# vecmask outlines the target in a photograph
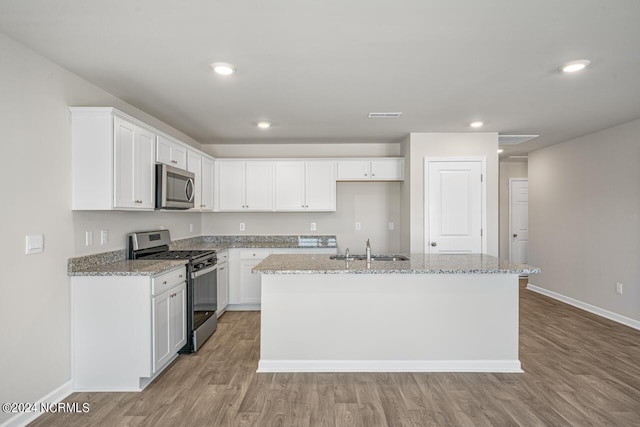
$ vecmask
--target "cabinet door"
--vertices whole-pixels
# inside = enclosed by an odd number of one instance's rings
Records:
[[[337,172],[337,180],[370,180],[370,161],[366,160],[339,160],[337,164],[338,171]]]
[[[278,211],[300,211],[306,209],[305,196],[305,162],[299,161],[284,161],[275,163],[275,209]]]
[[[154,198],[154,183],[155,179],[154,160],[155,134],[138,126],[116,117],[114,123],[114,207],[121,208],[153,209],[155,205]]]
[[[261,284],[260,275],[253,274],[251,270],[262,260],[241,260],[240,265],[241,273],[240,271],[241,303],[244,304],[259,304],[261,301]]]
[[[202,189],[203,185],[202,162],[202,156],[196,152],[188,151],[187,170],[195,174],[194,181],[194,207],[190,210],[196,211],[200,211],[202,207]]]
[[[208,157],[202,156],[202,166],[201,195],[200,204],[203,211],[212,211],[214,207],[214,160]]]
[[[245,179],[246,185],[246,189],[245,210],[258,211],[273,211],[274,185],[273,186],[274,177],[274,162],[270,161],[246,161],[246,175]]]
[[[216,198],[218,202],[217,210],[224,211],[239,211],[244,210],[245,202],[245,174],[244,169],[245,165],[245,161],[216,161],[216,184],[217,194]]]
[[[114,118],[114,125],[114,207],[123,208],[139,208],[139,203],[135,196],[135,188],[134,165],[136,142],[136,126],[119,118]]]
[[[153,349],[153,372],[156,372],[169,361],[173,354],[172,351],[169,322],[170,322],[170,297],[172,290],[169,290],[152,298]]]
[[[218,316],[223,312],[229,303],[229,276],[228,263],[225,262],[218,265],[217,274],[218,307],[217,312]]]
[[[155,138],[155,134],[145,129],[138,128],[136,134],[136,145],[134,159],[135,200],[139,200],[138,207],[148,209],[155,209],[155,204],[154,190],[155,188],[155,163],[154,158]]]
[[[331,161],[307,161],[305,178],[306,184],[306,209],[318,211],[336,211],[336,190],[335,163]]]
[[[162,135],[158,135],[156,146],[156,162],[162,163],[182,169],[187,169],[187,149],[176,142]]]
[[[378,159],[371,161],[371,180],[404,180],[404,159]]]
[[[169,322],[171,349],[171,356],[177,353],[187,342],[187,329],[186,308],[187,304],[186,289],[186,284],[182,283],[181,285],[175,287],[169,291],[170,295],[169,302],[169,312],[170,318]]]

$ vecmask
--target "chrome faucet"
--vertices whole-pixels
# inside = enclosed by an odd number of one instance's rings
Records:
[[[371,261],[371,250],[370,241],[371,240],[367,239],[366,244],[366,259],[367,263],[370,263]]]
[[[348,262],[350,254],[349,248],[346,248],[345,253],[345,260],[347,260]]]

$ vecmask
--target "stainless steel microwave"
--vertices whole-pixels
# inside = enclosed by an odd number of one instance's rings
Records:
[[[194,207],[194,201],[195,187],[194,183],[195,175],[188,171],[162,164],[156,164],[156,209],[189,209]]]

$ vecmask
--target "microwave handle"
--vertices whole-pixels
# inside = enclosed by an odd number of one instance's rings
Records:
[[[189,178],[186,183],[185,186],[185,193],[188,201],[191,202],[193,201],[195,193],[194,190],[194,183],[193,179]]]

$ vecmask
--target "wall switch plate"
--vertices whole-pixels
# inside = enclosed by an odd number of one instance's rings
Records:
[[[616,293],[620,295],[624,294],[623,293],[623,284],[619,282],[617,282],[616,285]]]
[[[194,230],[194,224],[189,224],[189,232],[191,232],[191,234]]]
[[[35,254],[43,252],[44,240],[44,235],[27,235],[26,238],[25,254]]]
[[[317,227],[315,222],[311,222],[313,223],[310,223],[310,231],[316,231]]]
[[[86,231],[85,234],[85,245],[88,246],[92,246],[93,244],[93,232],[91,231]]]
[[[245,223],[240,223],[239,227],[240,231],[245,231]]]
[[[356,222],[355,225],[355,230],[357,231],[361,230],[361,224],[360,222]]]
[[[395,230],[395,226],[394,222],[390,222],[389,221],[388,226],[389,231],[393,231]]]
[[[100,240],[101,245],[105,245],[108,244],[108,230],[104,229],[102,231],[101,229]]]

